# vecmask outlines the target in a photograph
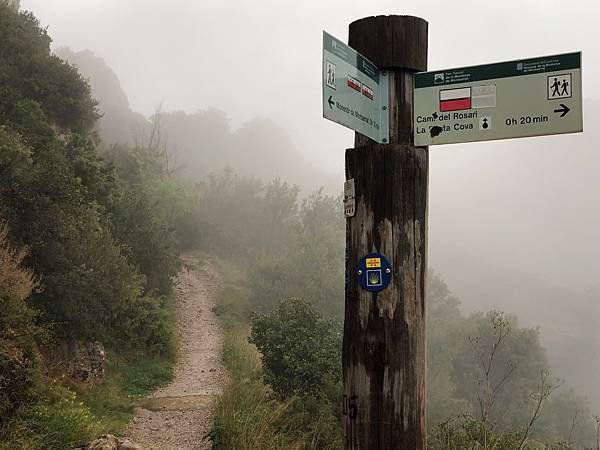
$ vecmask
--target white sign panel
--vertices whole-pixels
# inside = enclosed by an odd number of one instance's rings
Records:
[[[323,37],[323,117],[348,127],[380,143],[387,143],[389,139],[388,82],[386,73],[380,70],[373,64],[361,55],[341,41],[324,32]]]
[[[579,132],[583,131],[581,66],[581,52],[439,71],[415,74],[414,105],[414,141],[416,146],[469,142]]]

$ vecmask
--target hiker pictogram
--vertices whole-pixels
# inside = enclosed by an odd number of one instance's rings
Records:
[[[336,68],[335,64],[331,63],[330,61],[326,61],[326,85],[332,89],[336,89],[335,83],[336,75]]]
[[[570,98],[572,94],[571,74],[562,74],[560,75],[555,75],[548,77],[548,100],[561,99],[566,98]]]

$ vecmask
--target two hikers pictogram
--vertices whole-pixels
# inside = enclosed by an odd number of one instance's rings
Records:
[[[570,98],[572,94],[571,74],[563,74],[561,75],[554,75],[548,77],[548,100]]]
[[[326,61],[326,85],[332,89],[336,89],[335,81],[336,79],[336,68],[335,64],[331,63],[330,61]]]

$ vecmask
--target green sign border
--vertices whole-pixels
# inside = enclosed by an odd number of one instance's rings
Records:
[[[415,89],[474,82],[494,79],[529,75],[556,71],[577,69],[581,69],[581,52],[571,53],[524,59],[483,65],[424,72],[415,74]],[[445,81],[434,83],[434,76],[442,73]],[[520,64],[521,69],[518,69]]]

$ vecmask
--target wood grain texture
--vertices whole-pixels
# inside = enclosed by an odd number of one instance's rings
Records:
[[[378,16],[359,20],[350,24],[350,45],[381,67],[385,67],[390,78],[390,145],[380,145],[358,133],[355,138],[355,148],[346,150],[346,179],[355,178],[356,215],[347,221],[346,245],[347,251],[347,270],[343,354],[344,393],[346,402],[352,398],[352,407],[344,417],[344,449],[381,449],[424,450],[426,446],[425,405],[425,371],[426,351],[425,328],[425,280],[427,264],[428,184],[428,147],[413,147],[412,112],[413,72],[426,69],[427,22],[418,18],[403,16]],[[360,289],[356,275],[358,260],[370,252],[381,252],[391,262],[393,273],[391,284],[379,294]]]
[[[349,29],[349,46],[365,56],[381,69],[394,68],[403,68],[415,71],[423,71],[427,69],[428,27],[427,21],[418,17],[394,15],[390,16],[376,16],[360,19],[351,23]]]

